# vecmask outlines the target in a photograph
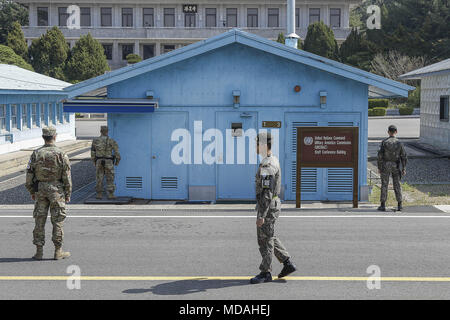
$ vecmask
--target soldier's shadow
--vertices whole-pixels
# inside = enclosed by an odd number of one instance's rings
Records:
[[[183,295],[204,292],[208,290],[251,285],[248,280],[211,280],[199,278],[200,279],[188,280],[181,280],[172,282],[164,283],[159,284],[147,289],[143,288],[139,289],[128,289],[121,292],[129,294],[135,294],[152,293],[156,295]],[[281,279],[279,280],[275,280],[272,282],[276,282],[283,283],[287,281]]]
[[[41,260],[35,260],[31,258],[0,258],[0,263],[9,263],[26,262],[37,262],[41,261],[54,260],[49,258],[44,258]]]

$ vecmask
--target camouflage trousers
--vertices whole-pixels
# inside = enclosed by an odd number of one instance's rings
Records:
[[[52,235],[52,241],[56,247],[61,247],[63,243],[64,232],[63,231],[63,224],[66,217],[66,209],[65,198],[62,185],[56,185],[49,183],[39,182],[39,191],[35,193],[36,199],[33,214],[35,221],[35,227],[33,231],[33,244],[36,245],[44,246],[45,242],[45,226],[49,210],[50,210],[51,222],[53,226]]]
[[[106,190],[110,193],[114,193],[115,189],[114,178],[115,173],[113,160],[107,159],[97,159],[96,164],[96,192],[99,193],[103,192],[103,180],[106,176]]]
[[[264,223],[261,227],[257,227],[257,239],[259,247],[260,252],[262,257],[262,261],[259,268],[261,272],[271,272],[272,268],[272,259],[273,253],[278,261],[282,263],[287,260],[290,256],[286,249],[278,238],[274,235],[274,231],[275,219],[265,219]]]
[[[392,176],[393,185],[396,198],[397,202],[402,201],[402,194],[400,182],[401,174],[398,168],[396,163],[390,161],[384,163],[381,172],[381,191],[380,202],[386,202],[387,198],[389,179],[390,176]]]

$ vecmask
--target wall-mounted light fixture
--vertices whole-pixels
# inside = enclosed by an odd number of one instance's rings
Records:
[[[321,108],[325,108],[327,105],[327,92],[325,91],[320,91],[320,104]]]
[[[148,90],[147,92],[146,90],[146,97],[149,99],[153,99],[154,97],[154,92],[152,90]]]
[[[233,107],[235,108],[239,108],[240,102],[240,96],[241,94],[239,90],[233,90],[232,95],[233,93]]]

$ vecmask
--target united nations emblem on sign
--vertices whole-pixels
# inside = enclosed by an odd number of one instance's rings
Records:
[[[304,144],[309,146],[310,145],[314,144],[313,143],[313,137],[307,136],[309,137],[305,137],[304,140]]]

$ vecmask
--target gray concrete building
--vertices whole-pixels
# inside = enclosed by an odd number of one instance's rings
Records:
[[[449,110],[450,84],[450,58],[440,62],[412,71],[401,76],[400,78],[406,80],[421,80],[420,123],[420,138],[423,142],[428,143],[436,147],[450,151],[450,133]]]
[[[17,0],[29,9],[29,26],[22,28],[29,44],[53,26],[59,26],[72,47],[79,37],[89,32],[103,44],[111,68],[115,69],[126,65],[126,54],[135,53],[146,59],[194,42],[206,39],[235,27],[251,32],[269,39],[276,39],[281,32],[286,33],[286,0],[229,0],[221,1],[201,0],[189,1],[171,0],[167,1],[145,0],[78,0],[74,1],[64,0]],[[304,40],[308,25],[320,20],[332,28],[338,42],[344,41],[350,31],[349,24],[349,14],[351,6],[360,3],[360,0],[298,0],[296,6],[296,32]],[[67,18],[75,16],[67,13],[67,8],[73,4],[79,7],[80,28],[70,28],[67,24]]]

